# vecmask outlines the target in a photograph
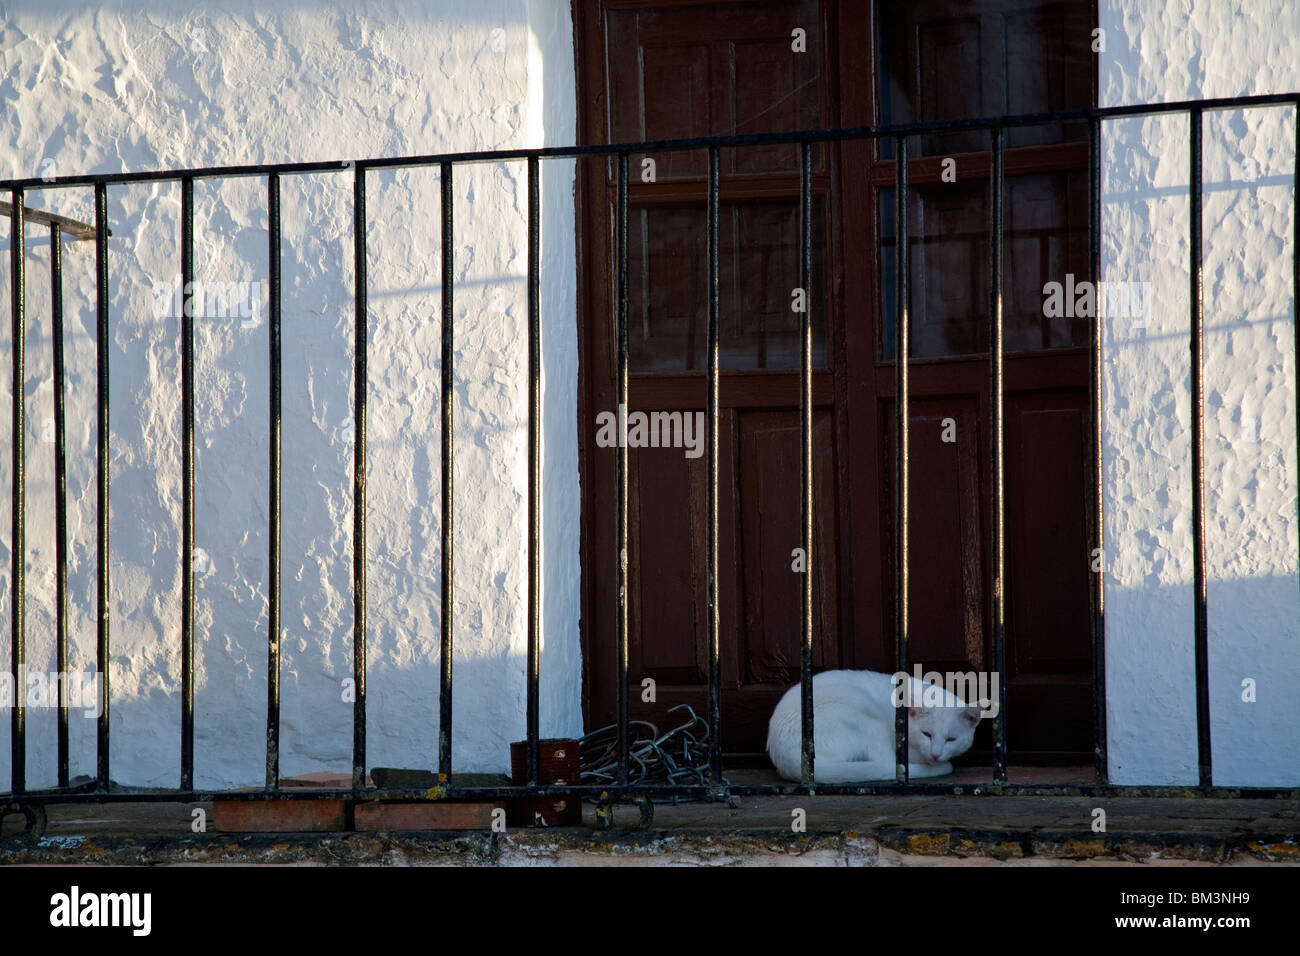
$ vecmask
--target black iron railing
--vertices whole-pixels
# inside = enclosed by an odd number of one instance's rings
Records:
[[[25,708],[11,709],[11,792],[0,795],[0,813],[23,812],[34,832],[42,828],[46,804],[82,802],[326,799],[417,800],[551,796],[649,804],[655,798],[773,794],[980,793],[1297,796],[1287,788],[1223,788],[1213,786],[1208,681],[1204,472],[1201,126],[1206,111],[1300,105],[1300,92],[964,120],[554,148],[522,149],[335,162],[270,164],[0,181],[11,200],[13,496],[11,542],[12,674],[22,674],[24,662],[24,473],[25,190],[93,187],[97,333],[97,664],[102,702],[97,724],[97,777],[85,786],[69,785],[68,707],[58,708],[58,787],[27,789]],[[897,777],[895,783],[816,784],[812,688],[812,569],[803,576],[801,597],[802,779],[799,783],[731,784],[723,776],[718,598],[719,152],[723,148],[795,143],[800,148],[799,277],[806,296],[812,292],[812,145],[893,137],[896,153],[896,529],[896,651],[899,671],[909,671],[908,597],[909,277],[907,222],[908,138],[922,134],[987,129],[991,151],[989,348],[992,433],[990,445],[991,589],[995,669],[1005,672],[1003,418],[1003,153],[1007,128],[1086,121],[1089,135],[1090,280],[1100,275],[1100,136],[1102,120],[1186,112],[1190,130],[1190,308],[1196,693],[1199,787],[1110,786],[1106,758],[1103,572],[1092,573],[1090,595],[1096,780],[1093,784],[1017,785],[1006,778],[1006,683],[1000,680],[992,784],[909,783],[907,769],[907,709],[899,707],[895,730]],[[711,729],[708,783],[636,786],[628,783],[628,455],[625,441],[617,447],[617,639],[619,783],[610,785],[548,785],[539,783],[540,490],[540,160],[616,156],[615,273],[618,402],[628,401],[628,155],[699,148],[708,152],[707,559],[708,712]],[[114,787],[110,777],[109,320],[107,189],[111,186],[179,180],[182,191],[181,271],[185,289],[193,279],[193,184],[198,179],[267,177],[270,319],[268,673],[265,787],[251,791],[206,791],[194,789],[194,348],[192,316],[182,314],[182,649],[181,768],[179,788],[144,791]],[[463,786],[452,775],[454,517],[452,502],[454,225],[452,183],[456,165],[523,160],[528,170],[528,402],[527,783],[520,786]],[[441,426],[442,500],[442,613],[437,788],[366,788],[366,468],[367,314],[366,173],[372,170],[437,166],[441,176],[442,302]],[[326,790],[280,789],[281,255],[280,181],[283,176],[347,171],[353,176],[355,284],[353,520],[354,678],[352,788]],[[61,234],[73,221],[33,212],[50,229],[55,402],[57,661],[62,673],[67,661],[67,559]],[[1088,540],[1092,550],[1103,547],[1100,310],[1094,308],[1090,326],[1090,391]],[[801,316],[801,544],[812,562],[812,301]],[[1300,293],[1300,214],[1294,213],[1292,287]]]

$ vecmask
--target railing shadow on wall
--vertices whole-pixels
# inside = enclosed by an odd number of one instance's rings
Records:
[[[1300,92],[940,122],[349,161],[241,166],[0,181],[11,205],[12,349],[14,381],[25,381],[25,194],[28,189],[94,188],[96,372],[96,661],[101,699],[96,725],[96,775],[83,786],[69,784],[68,707],[59,707],[57,788],[28,790],[25,707],[11,708],[11,789],[0,797],[0,812],[26,814],[30,831],[42,829],[46,804],[76,802],[327,799],[331,798],[427,800],[551,796],[649,804],[659,798],[774,794],[987,793],[1266,796],[1296,792],[1264,787],[1216,788],[1211,761],[1205,522],[1201,121],[1208,110],[1294,106],[1300,111]],[[919,134],[988,130],[991,150],[989,383],[993,404],[990,448],[991,582],[995,671],[1005,673],[1003,415],[1003,160],[1007,128],[1086,121],[1089,130],[1090,280],[1100,277],[1101,125],[1105,120],[1179,112],[1189,117],[1189,334],[1191,351],[1193,592],[1198,786],[1111,786],[1107,772],[1103,572],[1091,575],[1090,620],[1094,677],[1095,783],[1018,785],[1007,778],[1005,684],[1000,682],[991,785],[913,783],[907,777],[907,708],[897,708],[895,782],[826,785],[816,783],[812,686],[812,573],[803,574],[801,602],[802,780],[778,784],[731,784],[723,776],[718,610],[719,152],[723,148],[795,143],[800,151],[799,284],[809,293],[812,258],[812,145],[850,140],[891,138],[897,151],[894,254],[899,285],[895,314],[896,433],[895,640],[898,671],[910,671],[908,620],[908,457],[909,243],[907,235],[908,139]],[[638,786],[629,783],[628,650],[628,563],[618,559],[617,655],[619,781],[608,785],[550,785],[539,781],[540,517],[541,487],[540,163],[551,158],[617,157],[614,276],[619,404],[628,401],[628,158],[630,154],[689,149],[707,151],[708,338],[707,343],[707,645],[709,657],[709,779],[706,783]],[[194,786],[194,567],[186,560],[182,571],[180,777],[176,789],[128,789],[113,785],[109,760],[112,718],[108,668],[111,650],[109,538],[109,399],[108,188],[132,183],[181,183],[181,280],[194,280],[194,182],[239,177],[265,177],[269,260],[270,398],[267,455],[270,494],[265,785],[256,790],[203,791]],[[454,175],[459,165],[526,161],[528,270],[527,782],[520,786],[466,786],[453,777],[453,493]],[[366,608],[367,246],[366,231],[367,171],[416,167],[437,168],[441,182],[441,382],[442,618],[436,788],[366,788]],[[353,656],[352,787],[330,791],[280,788],[281,302],[281,182],[286,176],[332,172],[352,177],[354,224]],[[58,665],[66,668],[66,520],[61,223],[50,225],[55,401]],[[25,389],[12,389],[13,506],[11,528],[11,674],[25,670]],[[1090,322],[1089,547],[1101,549],[1103,538],[1101,323],[1095,313]],[[194,543],[194,325],[187,314],[182,317],[182,555],[192,555]],[[819,303],[811,302],[801,315],[801,545],[812,556],[811,318]],[[617,544],[624,556],[628,546],[628,460],[626,442],[617,447]],[[1293,196],[1292,289],[1300,291],[1300,220]]]

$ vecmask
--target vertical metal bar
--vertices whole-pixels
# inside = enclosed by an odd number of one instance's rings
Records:
[[[193,313],[195,309],[193,251],[193,178],[184,176],[181,185],[181,272],[183,304],[181,319],[182,437],[182,587],[181,654],[182,676],[181,765],[181,790],[193,790],[194,744],[194,650],[193,627],[194,605],[194,496],[195,492],[194,425],[194,344]]]
[[[109,306],[106,185],[102,182],[95,185],[96,228],[97,394],[97,683],[100,696],[97,726],[97,787],[102,791],[108,789],[110,782],[110,683],[109,660],[110,645],[109,452],[110,428]]]
[[[1293,257],[1292,263],[1293,295],[1293,365],[1296,377],[1296,433],[1297,481],[1300,482],[1300,97],[1294,102],[1295,144],[1293,167]]]
[[[11,283],[12,353],[12,436],[11,565],[11,652],[12,674],[17,691],[11,714],[11,769],[12,791],[19,794],[25,790],[25,709],[22,692],[25,682],[25,421],[25,239],[24,190],[16,188],[11,191]]]
[[[439,748],[439,774],[444,783],[450,779],[452,758],[453,565],[454,523],[452,454],[453,450],[453,406],[454,390],[453,363],[454,325],[453,321],[454,241],[453,217],[454,207],[452,163],[444,162],[440,164],[441,194],[442,296],[441,409],[441,476],[442,480],[441,641]]]
[[[616,261],[617,386],[620,432],[616,453],[616,496],[617,500],[616,541],[618,552],[616,626],[619,783],[626,786],[628,780],[629,747],[628,736],[628,529],[627,524],[628,502],[628,456],[625,430],[628,396],[627,250],[628,204],[628,155],[619,152],[617,166]]]
[[[722,782],[720,637],[719,632],[719,576],[718,561],[719,539],[718,494],[719,475],[719,343],[720,269],[719,231],[720,169],[718,146],[709,147],[707,232],[708,282],[707,431],[708,441],[707,548],[707,634],[709,660],[709,702],[711,733],[710,771],[713,783]]]
[[[268,620],[268,696],[266,738],[266,789],[278,789],[280,732],[281,552],[281,470],[282,392],[280,181],[278,172],[268,174],[269,375],[269,439]]]
[[[814,783],[815,761],[814,711],[812,663],[813,653],[812,617],[813,613],[813,572],[812,381],[812,264],[812,229],[811,142],[803,142],[801,148],[799,284],[803,294],[804,310],[801,319],[800,339],[801,347],[800,416],[801,442],[801,545],[805,558],[801,592],[801,726],[802,744],[801,777],[804,784],[810,786]]]
[[[540,626],[541,399],[540,251],[539,159],[534,155],[528,158],[528,294],[529,332],[529,370],[528,579],[528,654],[527,697],[528,785],[534,786],[539,783],[539,674]]]
[[[896,503],[895,570],[896,650],[898,671],[906,676],[910,669],[910,637],[908,628],[909,592],[909,390],[908,365],[910,346],[910,265],[907,213],[908,208],[907,137],[901,135],[896,138],[895,234],[896,238],[895,263],[896,313],[895,344],[896,400]],[[909,703],[911,691],[911,677],[904,676],[902,705],[895,709],[895,727],[896,781],[905,784],[909,779]]]
[[[355,791],[364,787],[366,768],[366,433],[367,365],[367,272],[365,167],[358,165],[354,168],[354,246],[355,268],[353,500],[353,594],[354,608],[353,663],[355,690],[353,713],[353,761],[352,786]]]
[[[1005,565],[1004,544],[1004,454],[1003,369],[1003,189],[1004,168],[1003,145],[1004,129],[996,126],[992,131],[992,149],[990,231],[991,252],[990,257],[990,398],[992,425],[991,571],[992,575],[991,591],[995,670],[999,678],[999,706],[994,722],[994,778],[997,783],[1006,782],[1006,670],[1004,584]]]
[[[1199,784],[1207,787],[1212,784],[1212,772],[1208,672],[1208,635],[1206,569],[1206,539],[1204,523],[1204,413],[1202,227],[1202,110],[1193,107],[1189,112],[1190,136],[1190,208],[1189,231],[1190,326],[1193,484],[1192,495],[1194,586],[1194,628]]]
[[[53,344],[55,476],[56,634],[56,668],[59,675],[68,675],[67,606],[67,504],[66,481],[66,438],[63,299],[62,294],[62,231],[57,223],[50,226],[52,336]],[[69,786],[69,714],[66,694],[61,692],[58,713],[57,737],[58,787]]]
[[[1102,331],[1099,310],[1095,307],[1090,322],[1090,439],[1091,495],[1088,506],[1088,525],[1090,584],[1090,631],[1093,671],[1092,712],[1096,779],[1101,785],[1108,782],[1105,676],[1104,585],[1104,496],[1102,413]],[[1100,280],[1100,213],[1101,207],[1100,120],[1094,116],[1089,123],[1090,154],[1089,165],[1089,277],[1095,291]]]

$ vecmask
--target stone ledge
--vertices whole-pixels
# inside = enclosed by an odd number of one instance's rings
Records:
[[[1186,835],[1150,834],[1140,839],[1127,836],[1088,838],[1078,834],[986,834],[958,831],[778,834],[768,832],[656,831],[598,831],[578,827],[501,833],[385,833],[197,835],[190,837],[52,836],[34,843],[10,838],[0,842],[0,864],[95,864],[116,865],[253,864],[341,865],[354,864],[515,866],[522,865],[623,865],[671,863],[705,865],[770,864],[815,865],[943,865],[983,863],[1034,865],[1068,862],[1119,864],[1221,864],[1270,863],[1298,865],[1300,841],[1293,837],[1239,843],[1226,839],[1186,839]]]
[[[51,806],[46,836],[33,844],[22,835],[20,818],[6,817],[0,844],[0,864],[64,863],[161,864],[212,863],[469,865],[602,864],[621,865],[641,863],[805,865],[967,865],[980,862],[1030,866],[1064,862],[1109,865],[1144,862],[1197,865],[1231,863],[1300,864],[1300,801],[1276,799],[1011,797],[1003,796],[822,797],[748,797],[729,803],[660,804],[648,830],[633,829],[641,817],[636,806],[616,806],[613,829],[596,829],[593,806],[584,806],[584,827],[491,830],[489,825],[458,832],[397,832],[401,817],[386,820],[387,832],[217,834],[211,826],[212,806],[162,803]],[[1107,811],[1108,833],[1093,833],[1091,823],[1096,805]],[[191,832],[195,808],[208,812],[209,832]],[[793,832],[792,823],[800,815],[808,832]],[[458,804],[431,803],[450,812]]]

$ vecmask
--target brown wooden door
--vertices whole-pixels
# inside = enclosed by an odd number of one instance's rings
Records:
[[[1075,760],[1092,750],[1084,455],[1087,419],[1087,319],[1046,318],[1043,307],[1045,282],[1087,277],[1087,130],[1082,125],[1011,129],[1006,132],[1004,203],[1005,550],[1008,750],[1013,760]],[[911,275],[910,616],[911,655],[928,670],[993,671],[989,536],[991,501],[989,354],[989,133],[914,136],[909,143],[909,226]],[[1089,106],[1092,100],[1091,3],[1045,0],[879,0],[873,24],[849,15],[843,34],[861,36],[874,26],[875,68],[869,76],[842,74],[844,104],[863,111],[842,117],[845,123],[894,123],[1042,112]],[[846,274],[872,276],[845,296],[864,303],[870,337],[850,358],[851,366],[871,366],[871,398],[877,417],[875,433],[888,449],[876,472],[885,549],[883,601],[892,620],[893,495],[895,175],[894,144],[848,146],[845,159],[863,172],[846,176],[845,217],[863,217],[876,228],[871,260]],[[991,736],[986,722],[972,757],[981,758]]]
[[[977,104],[951,101],[932,58],[963,50],[977,70],[1044,46],[1058,21],[1029,15],[1037,40],[987,40],[1019,15],[989,3],[881,3],[875,25],[867,4],[810,1],[700,4],[609,1],[599,11],[575,4],[585,140],[613,142],[876,122],[878,95],[896,122],[920,102],[919,118],[1035,110],[994,79],[982,84]],[[767,716],[799,671],[798,578],[790,562],[799,538],[798,345],[790,292],[797,284],[797,166],[793,146],[721,152],[720,614],[723,679],[723,746],[732,759],[762,759]],[[1081,275],[1087,208],[1079,204],[1076,146],[1039,140],[1009,139],[1007,283],[1007,468],[1008,658],[1013,668],[1010,740],[1013,756],[1088,751],[1091,743],[1040,719],[1061,710],[1060,686],[1069,686],[1087,729],[1087,606],[1082,497],[1086,356],[1077,346],[1085,329],[1032,323],[1032,290],[1065,264]],[[890,564],[892,445],[892,157],[865,143],[815,149],[814,281],[815,667],[893,669]],[[977,142],[924,143],[912,175],[914,344],[912,461],[913,659],[938,669],[990,668],[987,565],[988,401],[983,315],[987,154]],[[681,448],[630,449],[630,697],[633,715],[664,724],[669,706],[685,701],[704,713],[708,672],[705,621],[705,457],[688,457]],[[643,156],[630,156],[629,274],[630,410],[695,412],[704,410],[706,153],[655,154],[653,181],[643,181]],[[591,159],[580,164],[584,481],[584,635],[589,729],[615,719],[614,451],[594,444],[596,415],[616,410],[611,253],[614,163]],[[924,34],[918,57],[903,65],[871,54],[874,36]],[[958,184],[939,182],[939,156],[958,156]],[[957,442],[939,441],[946,418],[956,421]],[[643,679],[655,681],[655,702],[642,701]],[[981,41],[968,42],[973,7]]]
[[[720,636],[724,693],[723,742],[729,754],[759,756],[764,749],[767,715],[799,671],[799,577],[792,569],[792,550],[799,544],[798,314],[792,311],[792,291],[799,285],[797,253],[798,171],[795,147],[721,151],[720,230]],[[606,4],[599,83],[609,100],[590,111],[590,135],[622,141],[819,127],[833,123],[821,5],[810,1],[699,5]],[[706,575],[706,456],[691,458],[674,448],[632,448],[630,452],[630,662],[633,714],[662,724],[668,707],[685,701],[707,714]],[[642,155],[630,156],[629,274],[630,410],[695,412],[705,408],[706,284],[706,150],[654,155],[654,181],[646,181]],[[816,667],[853,666],[849,631],[842,622],[839,542],[848,517],[842,496],[844,422],[836,379],[833,276],[826,271],[833,189],[826,150],[817,149],[815,159],[814,372]],[[614,720],[614,628],[613,449],[595,448],[590,459],[595,477],[585,573],[590,583],[587,626],[592,724]],[[615,360],[607,248],[597,266],[586,359],[591,413],[615,409]],[[593,236],[609,235],[615,164],[592,161],[583,170]],[[644,702],[639,692],[646,677],[655,681],[655,702]],[[792,50],[794,28],[805,30],[805,51]]]

